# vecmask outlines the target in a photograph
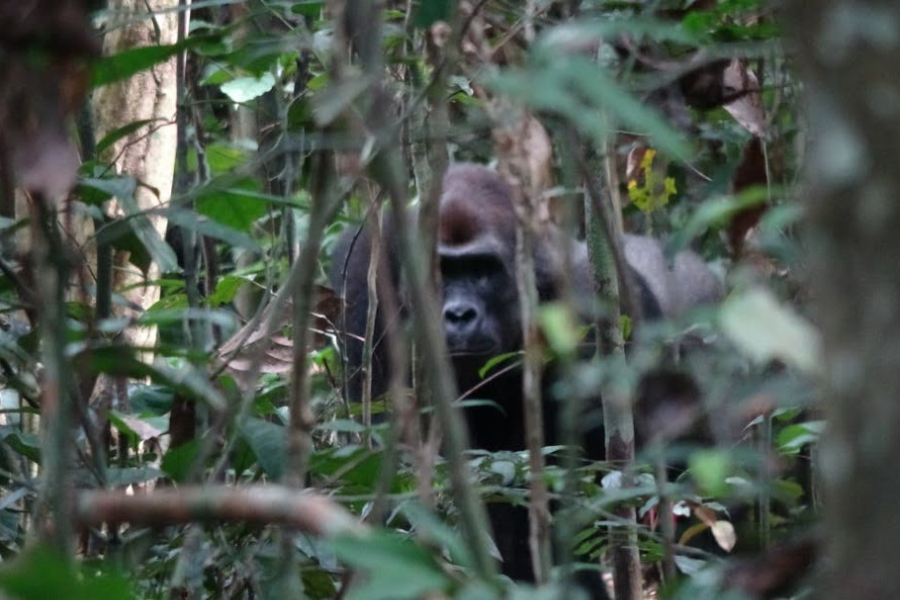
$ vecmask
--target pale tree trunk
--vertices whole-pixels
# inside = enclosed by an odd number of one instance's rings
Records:
[[[135,178],[139,183],[135,196],[139,208],[144,210],[168,204],[172,189],[177,141],[176,110],[176,58],[172,59],[120,82],[101,88],[95,92],[93,108],[98,140],[111,131],[135,121],[153,120],[152,124],[118,141],[104,158],[115,159],[118,172]],[[174,44],[177,39],[177,12],[157,12],[177,7],[179,0],[110,0],[109,8],[115,16],[104,41],[104,54],[109,55],[133,48],[160,44]],[[127,253],[118,253],[115,257],[113,289],[117,290],[143,280],[138,269],[129,263]],[[124,294],[130,301],[145,310],[159,299],[159,286],[137,286]],[[156,329],[130,329],[126,341],[137,346],[148,347],[155,343]],[[161,237],[165,234],[166,217],[150,214],[150,220]],[[158,280],[158,266],[152,265],[145,280]],[[126,24],[117,27],[118,20]]]
[[[806,80],[812,142],[808,166],[806,194],[813,224],[811,250],[812,274],[825,348],[826,405],[829,411],[829,432],[821,453],[821,467],[826,487],[826,519],[828,538],[828,573],[819,590],[822,598],[865,600],[900,598],[900,519],[896,502],[900,494],[900,243],[900,73],[896,62],[900,46],[900,4],[893,0],[870,1],[824,0],[814,3],[793,0],[789,14]]]

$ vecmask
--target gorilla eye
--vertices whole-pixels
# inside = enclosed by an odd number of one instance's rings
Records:
[[[459,279],[466,279],[480,285],[486,284],[499,275],[503,270],[503,265],[495,254],[472,254],[458,257],[446,257],[441,260],[441,271],[444,278]]]

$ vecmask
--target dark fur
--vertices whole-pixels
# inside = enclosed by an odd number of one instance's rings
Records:
[[[511,188],[497,173],[476,165],[460,164],[450,168],[445,178],[440,208],[439,250],[443,285],[445,331],[460,394],[483,382],[478,372],[491,356],[520,350],[522,335],[514,266],[515,224]],[[336,251],[331,276],[333,287],[346,298],[346,334],[344,340],[350,377],[349,397],[359,400],[362,380],[360,368],[368,302],[366,276],[369,260],[369,238],[365,232],[355,238],[349,233]],[[489,406],[470,407],[465,411],[473,447],[490,451],[525,449],[520,371],[514,370],[479,387],[470,397],[496,402],[502,410]],[[488,506],[497,545],[504,559],[503,572],[517,580],[533,580],[527,541],[527,511],[503,503]],[[583,244],[554,233],[537,241],[534,259],[540,301],[554,300],[558,294],[551,244],[572,243],[576,262],[573,275],[575,285],[587,294],[591,288],[590,270]],[[668,300],[673,271],[653,257],[655,272],[634,260],[631,274],[639,289],[643,312],[651,318],[663,312],[660,300]],[[584,419],[584,454],[591,459],[603,459],[604,451],[599,402]],[[544,411],[546,444],[558,444],[558,403],[549,397],[554,377],[551,371],[546,377]],[[389,371],[385,344],[378,344],[374,353],[373,396],[385,393]],[[394,238],[389,221],[385,228],[391,285],[401,293],[396,247],[390,243]],[[650,240],[631,236],[625,241],[640,248],[641,256],[657,246]],[[607,598],[603,584],[596,578],[588,587],[593,598]],[[383,332],[387,316],[379,312],[375,331]],[[647,281],[644,273],[650,273],[657,280]]]

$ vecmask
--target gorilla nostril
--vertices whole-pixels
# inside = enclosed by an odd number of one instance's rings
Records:
[[[463,307],[461,308],[448,309],[445,314],[445,318],[450,321],[458,324],[462,324],[473,321],[477,318],[477,313],[473,307]]]
[[[479,318],[479,312],[473,304],[465,302],[453,302],[447,304],[444,309],[444,319],[447,326],[456,333],[465,333],[477,326]]]

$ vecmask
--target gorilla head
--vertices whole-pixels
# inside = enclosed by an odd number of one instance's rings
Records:
[[[482,357],[482,361],[494,355],[517,350],[522,344],[514,266],[515,236],[515,218],[511,201],[512,193],[507,183],[496,174],[486,169],[472,165],[459,165],[450,168],[444,180],[444,191],[439,209],[439,227],[438,250],[443,291],[443,317],[449,353],[455,358]]]

